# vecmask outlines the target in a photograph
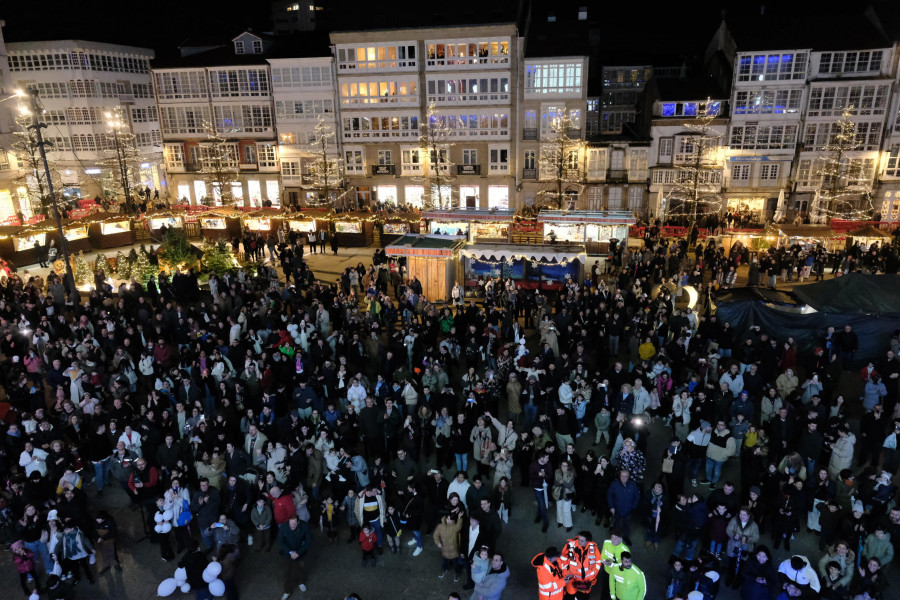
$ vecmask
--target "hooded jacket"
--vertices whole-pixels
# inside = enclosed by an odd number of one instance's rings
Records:
[[[707,448],[706,457],[717,462],[725,462],[730,457],[734,455],[735,449],[735,441],[731,433],[727,428],[721,431],[714,429],[710,436],[710,442]]]
[[[545,555],[542,553],[535,556],[532,561],[532,565],[536,568],[539,590],[539,600],[562,600],[565,593],[565,575],[562,569],[558,565],[547,559]]]

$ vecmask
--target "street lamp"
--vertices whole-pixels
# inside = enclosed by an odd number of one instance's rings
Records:
[[[73,300],[78,296],[74,275],[70,261],[69,246],[62,225],[62,220],[53,186],[52,179],[46,152],[46,145],[52,144],[43,140],[42,129],[48,126],[40,121],[40,116],[43,111],[39,104],[39,91],[35,88],[29,88],[28,93],[31,100],[31,111],[32,123],[28,128],[34,131],[37,147],[41,155],[50,198],[56,222],[59,240],[66,271],[64,287],[67,288]]]
[[[119,138],[119,133],[120,129],[126,126],[121,117],[121,110],[117,107],[114,113],[107,112],[106,115],[108,125],[112,130],[117,159],[118,164],[128,211],[133,212],[134,207],[131,196],[131,191],[128,171],[127,158]]]

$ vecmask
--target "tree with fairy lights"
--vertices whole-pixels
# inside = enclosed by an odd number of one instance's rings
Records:
[[[107,256],[102,252],[97,255],[94,266],[94,272],[96,273],[100,270],[102,270],[105,277],[110,277],[112,274],[112,268]]]
[[[707,213],[718,213],[722,203],[721,193],[724,164],[718,153],[721,135],[717,128],[715,121],[719,115],[720,103],[709,100],[699,106],[697,117],[683,124],[686,132],[677,136],[675,142],[678,147],[674,149],[675,158],[673,164],[675,171],[674,185],[666,195],[671,201],[666,216],[680,218],[685,222],[689,230],[694,230],[701,215]]]
[[[538,208],[544,208],[573,210],[579,193],[584,188],[585,174],[582,163],[584,142],[580,138],[580,127],[567,112],[563,111],[552,118],[550,124],[550,134],[545,138],[542,134],[539,162],[539,178],[547,187],[537,192],[535,204]]]
[[[84,285],[93,282],[93,275],[88,262],[84,255],[83,251],[80,251],[75,259],[75,272],[74,276],[77,285]]]
[[[238,179],[239,170],[237,150],[237,145],[228,141],[214,124],[209,122],[204,122],[203,127],[207,138],[199,144],[199,164],[194,166],[198,168],[207,189],[212,189],[212,197],[206,199],[206,204],[213,204],[215,198],[220,199],[222,206],[231,206],[234,202],[232,183]]]
[[[332,206],[335,202],[335,197],[341,197],[345,189],[345,184],[343,163],[338,154],[337,140],[334,125],[328,121],[324,116],[320,116],[316,124],[313,135],[313,141],[309,146],[314,159],[305,165],[306,171],[303,185],[304,189],[316,191],[315,197],[306,199],[304,203],[308,206],[318,206],[325,207]]]
[[[131,278],[145,286],[150,279],[158,273],[158,269],[156,266],[152,265],[146,252],[142,251],[137,252],[137,257],[132,266],[131,273]]]
[[[127,256],[120,250],[117,252],[116,263],[116,274],[117,278],[127,280],[131,279],[132,265]]]
[[[99,184],[109,198],[123,197],[127,208],[132,209],[132,205],[139,202],[140,191],[142,187],[140,176],[140,165],[150,161],[149,157],[143,155],[137,147],[136,136],[132,133],[125,110],[117,105],[112,111],[105,113],[106,122],[108,129],[103,138],[102,148],[104,156],[102,163],[105,175],[100,177]]]
[[[857,127],[852,119],[855,109],[852,104],[843,109],[841,119],[832,125],[829,139],[821,148],[823,153],[815,162],[814,179],[819,185],[809,211],[811,223],[824,223],[831,219],[865,220],[873,216],[872,189],[873,173],[866,169],[863,159],[852,156],[864,145],[857,133]]]
[[[413,180],[426,183],[423,198],[423,209],[428,210],[440,208],[459,208],[459,199],[450,186],[455,179],[451,172],[454,165],[450,160],[451,140],[454,129],[450,127],[448,119],[454,119],[460,117],[439,115],[433,102],[426,109],[424,122],[420,123],[419,148],[415,157],[422,166],[423,175]],[[427,159],[427,165],[423,164]]]
[[[19,175],[16,179],[17,187],[23,187],[27,190],[32,214],[42,214],[49,218],[53,216],[52,205],[49,195],[49,183],[35,132],[32,127],[32,116],[28,112],[23,112],[16,117],[16,127],[11,136],[10,149],[15,156],[19,167]],[[56,158],[58,154],[53,151],[53,143],[45,140],[50,177],[55,181],[62,181],[61,174]]]

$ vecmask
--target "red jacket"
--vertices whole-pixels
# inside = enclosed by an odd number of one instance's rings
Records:
[[[23,574],[31,572],[35,570],[34,557],[34,553],[30,550],[26,549],[24,555],[14,554],[14,560],[18,573]]]
[[[275,522],[279,525],[287,522],[296,512],[292,496],[288,494],[285,494],[276,499],[273,499],[273,513]]]
[[[363,530],[359,535],[359,539],[360,545],[363,551],[370,551],[374,549],[377,539],[377,535],[373,532],[366,534]]]
[[[158,472],[156,467],[149,466],[144,470],[149,474],[144,478],[139,478],[144,484],[143,489],[145,493],[151,488],[155,488],[158,483]],[[134,480],[136,472],[133,472],[129,477],[128,484],[129,488],[133,492],[137,491],[134,484]]]

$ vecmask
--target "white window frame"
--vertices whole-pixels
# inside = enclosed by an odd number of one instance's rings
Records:
[[[422,152],[421,148],[417,146],[401,146],[401,175],[408,176],[416,176],[423,174],[424,166]]]
[[[509,173],[509,154],[510,150],[508,145],[491,145],[489,148],[489,168],[490,174],[505,174]]]
[[[362,175],[365,171],[365,152],[363,147],[359,146],[344,146],[344,169],[346,173],[351,175],[356,174]]]
[[[643,207],[644,198],[643,189],[641,186],[633,185],[628,188],[628,201],[627,210],[634,212],[640,212]]]

